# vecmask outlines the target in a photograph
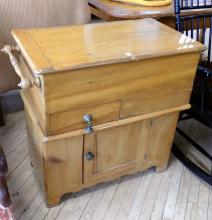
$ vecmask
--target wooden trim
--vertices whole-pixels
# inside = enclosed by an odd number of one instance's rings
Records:
[[[42,71],[46,72],[50,71],[54,72],[53,67],[52,65],[47,58],[41,51],[29,32],[30,31],[20,30],[13,30],[12,33],[12,35],[17,44],[21,54],[28,64],[29,67],[32,72],[33,72],[34,76],[36,76],[42,73]],[[22,44],[22,40],[26,42],[26,47],[24,48]],[[34,61],[33,63],[32,60],[36,60],[36,62],[37,66],[34,65]],[[33,51],[33,53],[30,57],[29,52],[29,51]],[[19,37],[16,36],[18,35]],[[36,53],[36,57],[35,55]]]

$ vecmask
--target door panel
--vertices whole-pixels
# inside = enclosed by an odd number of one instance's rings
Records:
[[[140,141],[135,138],[129,140],[129,136],[133,136],[133,133],[138,131],[139,129],[140,131],[140,123],[135,123],[137,124],[132,124],[127,126],[101,131],[94,135],[94,145],[96,148],[96,172],[103,172],[107,171],[107,170],[136,160],[136,148],[134,147],[129,147],[130,145],[135,146],[136,146],[138,141]],[[136,136],[135,133],[134,136]]]

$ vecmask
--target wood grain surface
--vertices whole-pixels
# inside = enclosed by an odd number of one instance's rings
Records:
[[[137,60],[146,59],[150,57],[156,57],[167,56],[175,54],[188,53],[194,51],[201,51],[203,46],[199,43],[191,39],[186,37],[170,28],[152,19],[141,19],[143,20],[126,21],[92,24],[81,26],[76,26],[60,28],[27,30],[13,30],[13,36],[21,50],[22,55],[26,60],[32,71],[37,74],[43,74],[52,73],[58,71],[64,71],[107,64],[111,64]]]

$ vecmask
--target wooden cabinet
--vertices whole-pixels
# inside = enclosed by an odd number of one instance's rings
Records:
[[[19,49],[8,46],[4,48],[4,52],[8,53],[14,67],[21,78],[22,95],[25,105],[31,159],[40,183],[49,206],[58,204],[64,194],[81,190],[101,182],[112,180],[128,174],[135,173],[155,166],[158,172],[166,169],[168,162],[172,143],[178,118],[179,112],[190,107],[189,101],[196,69],[203,46],[187,37],[151,19],[116,22],[59,28],[20,30],[13,30],[13,36],[17,43]],[[15,51],[19,58],[19,62],[15,56]]]

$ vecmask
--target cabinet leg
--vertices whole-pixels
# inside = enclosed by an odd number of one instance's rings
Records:
[[[1,97],[0,100],[0,126],[4,126],[5,124],[3,113],[1,102]]]
[[[49,208],[53,208],[51,207],[58,206],[59,205],[61,201],[61,197],[63,196],[59,195],[57,196],[55,196],[50,198],[46,198],[46,206]]]
[[[166,171],[168,166],[168,163],[162,165],[156,166],[156,172],[158,173]]]

